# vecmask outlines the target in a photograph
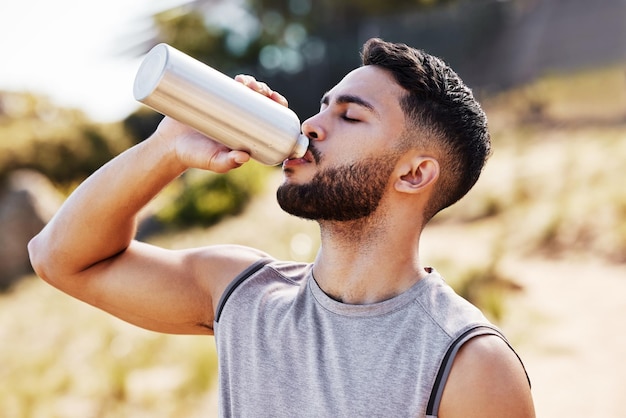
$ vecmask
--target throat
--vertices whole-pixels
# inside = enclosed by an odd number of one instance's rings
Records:
[[[350,250],[362,252],[368,252],[379,244],[386,230],[383,216],[382,217],[375,214],[370,216],[348,221],[326,221],[322,220],[318,221],[320,228],[322,242],[337,248],[337,250]]]
[[[345,222],[321,225],[322,241],[313,269],[315,280],[322,291],[336,301],[348,304],[368,304],[390,299],[404,292],[427,274],[420,266],[417,247],[400,239],[397,233],[392,236],[385,232],[390,230],[381,225],[357,224],[352,220],[349,224]]]

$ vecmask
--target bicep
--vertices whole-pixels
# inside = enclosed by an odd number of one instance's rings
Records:
[[[535,417],[534,407],[526,374],[518,357],[503,340],[495,336],[490,335],[477,337],[469,341],[462,347],[454,361],[449,377],[443,392],[439,418],[454,418],[461,417],[468,418],[477,417],[485,418],[494,417],[531,418]]]
[[[239,249],[220,247],[191,250],[170,250],[134,241],[126,250],[79,273],[65,284],[62,290],[125,321],[149,330],[178,334],[212,334],[213,306],[230,280],[254,260],[255,255]]]

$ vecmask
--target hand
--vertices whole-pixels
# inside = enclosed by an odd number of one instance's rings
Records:
[[[181,167],[181,171],[190,168],[195,168],[212,171],[219,173],[225,173],[246,163],[250,158],[249,154],[244,151],[232,150],[220,143],[210,138],[190,127],[171,118],[166,116],[161,122],[153,136],[155,141],[160,141],[170,155],[174,155]]]

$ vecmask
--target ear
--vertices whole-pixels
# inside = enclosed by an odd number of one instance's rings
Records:
[[[427,187],[435,182],[439,176],[440,168],[438,161],[434,157],[418,156],[414,156],[409,159],[399,164],[396,172],[399,174],[394,185],[397,191],[405,193],[416,193],[422,191]]]

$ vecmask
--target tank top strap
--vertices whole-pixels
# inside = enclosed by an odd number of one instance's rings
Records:
[[[262,268],[267,264],[273,261],[268,258],[262,258],[252,264],[242,272],[233,279],[226,288],[219,301],[217,306],[215,318],[215,322],[219,322],[220,317],[225,304],[236,288],[243,283],[243,282]]]
[[[524,366],[519,356],[513,349],[508,341],[500,331],[494,327],[486,325],[479,325],[471,328],[459,335],[450,345],[444,356],[435,380],[427,406],[426,413],[426,418],[437,418],[443,391],[451,370],[453,362],[458,352],[463,345],[470,340],[476,337],[486,335],[494,335],[502,339],[516,355],[520,361],[528,379],[529,379]]]

